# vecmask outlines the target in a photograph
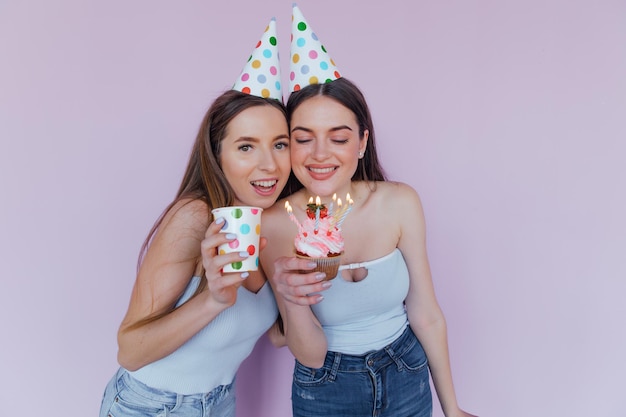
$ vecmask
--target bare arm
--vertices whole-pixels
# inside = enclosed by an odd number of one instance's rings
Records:
[[[420,341],[426,353],[434,385],[444,413],[447,417],[472,416],[459,408],[454,389],[448,349],[447,330],[445,318],[436,298],[427,255],[425,224],[422,206],[419,197],[415,191],[406,185],[399,185],[401,191],[396,194],[399,198],[395,199],[394,211],[401,222],[402,233],[398,246],[404,255],[410,274],[410,287],[406,302],[408,316],[411,327]]]
[[[140,268],[131,296],[128,310],[118,332],[118,362],[128,370],[136,370],[173,352],[209,323],[222,311],[234,303],[236,299],[236,289],[242,280],[240,273],[221,276],[219,270],[224,264],[234,261],[238,254],[215,256],[215,246],[227,241],[225,234],[219,232],[221,225],[213,224],[207,228],[208,209],[202,201],[179,203],[166,215],[148,250]],[[176,301],[180,298],[193,275],[198,272],[201,257],[207,273],[207,288],[178,308],[174,309]],[[202,250],[207,253],[202,257]]]

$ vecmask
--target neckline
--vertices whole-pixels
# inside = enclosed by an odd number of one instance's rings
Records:
[[[254,296],[258,296],[264,289],[268,284],[268,280],[265,280],[265,281],[261,287],[255,292],[247,288],[242,284],[240,287],[240,288]]]
[[[248,289],[243,285],[242,285],[238,288],[241,289],[246,292],[254,296],[258,296],[264,289],[264,288],[268,286],[268,280],[266,279],[261,287],[255,292]],[[193,275],[191,279],[195,281],[195,287],[196,289],[199,284],[199,282],[202,277],[201,277],[197,275]]]
[[[391,252],[383,256],[372,260],[354,263],[342,265],[340,264],[339,271],[349,269],[355,269],[370,266],[370,265],[382,262],[393,256],[400,251],[397,247]]]

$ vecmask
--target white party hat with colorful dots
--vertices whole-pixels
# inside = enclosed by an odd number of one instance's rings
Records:
[[[290,71],[289,76],[290,88],[290,92],[298,91],[308,85],[330,82],[341,77],[339,71],[315,33],[305,19],[298,7],[294,2],[292,12],[292,24],[290,58]]]
[[[276,25],[276,19],[272,18],[248,60],[239,77],[235,82],[232,89],[253,95],[265,98],[273,98],[283,102],[281,83],[279,55],[277,46]]]

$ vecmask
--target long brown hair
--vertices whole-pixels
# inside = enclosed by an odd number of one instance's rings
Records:
[[[227,134],[227,126],[232,120],[243,111],[251,107],[268,105],[276,108],[286,117],[285,106],[276,99],[267,99],[233,90],[228,90],[217,97],[208,110],[203,119],[191,151],[184,175],[175,198],[165,209],[153,225],[141,247],[137,268],[139,268],[154,236],[162,223],[165,215],[182,199],[201,200],[207,204],[209,213],[214,208],[233,205],[235,197],[233,190],[225,176],[220,164],[221,146],[223,140]],[[208,222],[212,220],[209,215]]]
[[[341,78],[327,83],[313,84],[309,85],[296,92],[291,93],[286,106],[288,120],[291,124],[291,118],[296,109],[307,100],[316,96],[323,96],[333,99],[353,112],[357,120],[359,128],[359,138],[363,138],[365,130],[369,130],[368,144],[363,158],[359,159],[356,171],[353,175],[352,181],[383,181],[388,180],[377,155],[375,135],[372,117],[364,95],[354,83],[345,78]],[[292,172],[283,193],[287,195],[304,188]]]

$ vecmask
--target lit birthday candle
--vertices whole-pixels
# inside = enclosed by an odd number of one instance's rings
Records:
[[[346,217],[350,212],[352,209],[354,203],[355,202],[351,199],[349,194],[347,194],[346,199],[346,203],[347,201],[346,207],[337,223],[337,227],[340,228]]]
[[[333,216],[334,205],[335,201],[336,203],[337,197],[335,192],[332,197],[332,201],[330,202],[329,211],[329,216]]]
[[[303,227],[301,225],[293,213],[293,210],[288,201],[286,201],[285,204],[285,208],[292,222],[293,222],[297,225],[299,230]]]

